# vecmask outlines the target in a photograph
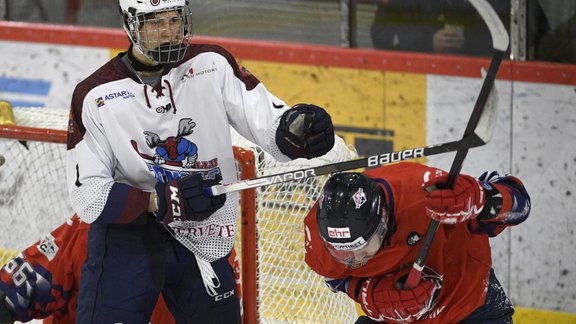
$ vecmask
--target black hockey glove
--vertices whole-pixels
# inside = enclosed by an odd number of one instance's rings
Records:
[[[195,174],[172,180],[167,183],[157,183],[155,187],[158,199],[158,204],[157,221],[164,224],[169,224],[175,221],[201,221],[206,219],[217,210],[223,206],[226,200],[226,195],[211,196],[206,190],[209,187],[218,184],[222,179],[220,174],[216,174],[216,179],[204,179],[200,173]]]
[[[334,131],[332,122],[330,117],[324,109],[315,105],[305,104],[297,104],[285,112],[281,117],[281,121],[276,133],[276,143],[282,153],[292,159],[301,158],[312,158],[322,156],[332,149],[334,142]]]

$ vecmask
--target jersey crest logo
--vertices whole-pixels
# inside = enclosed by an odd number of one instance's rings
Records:
[[[166,165],[177,166],[190,169],[194,167],[198,156],[198,148],[194,143],[185,138],[185,136],[191,135],[196,124],[191,118],[184,118],[180,120],[176,136],[172,136],[162,139],[155,133],[148,131],[144,131],[146,143],[149,148],[154,149],[154,155],[150,156],[144,153],[138,151],[136,142],[132,139],[132,145],[142,158],[152,161],[156,164],[161,165]]]
[[[407,237],[407,244],[409,247],[413,247],[414,246],[422,239],[422,235],[414,231],[413,231],[409,233]]]
[[[211,170],[204,172],[210,176],[214,173],[219,173],[218,158],[206,161],[198,161],[198,148],[196,144],[184,137],[191,135],[196,124],[191,118],[180,119],[178,129],[175,136],[170,136],[164,139],[154,132],[144,131],[146,143],[149,148],[154,150],[153,156],[139,150],[136,140],[131,140],[132,147],[140,157],[146,160],[150,171],[154,173],[157,180],[163,182],[167,182],[173,179],[190,174],[193,169]],[[175,167],[187,169],[188,170],[175,170],[169,167]]]

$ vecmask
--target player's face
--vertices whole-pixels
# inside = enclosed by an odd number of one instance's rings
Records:
[[[382,244],[382,236],[376,233],[366,242],[363,247],[358,249],[352,250],[338,250],[328,243],[326,245],[331,255],[338,261],[346,265],[347,267],[355,269],[365,265],[368,261],[378,253]]]
[[[373,235],[371,239],[369,240],[367,245],[360,249],[352,251],[355,262],[361,262],[365,263],[371,258],[376,255],[380,248],[382,243],[380,235]]]
[[[182,22],[181,17],[177,11],[166,11],[164,12],[152,13],[145,15],[145,18],[140,29],[140,43],[143,49],[148,50],[153,50],[158,48],[163,45],[174,45],[179,44],[182,40],[183,35],[182,28]]]

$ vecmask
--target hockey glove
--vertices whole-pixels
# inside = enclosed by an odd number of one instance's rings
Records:
[[[297,104],[285,112],[281,117],[281,121],[276,133],[276,144],[282,153],[292,159],[303,158],[312,158],[322,156],[332,149],[334,142],[334,131],[332,122],[330,117],[324,109],[315,105],[303,104]]]
[[[376,320],[403,323],[412,322],[420,319],[434,307],[442,285],[442,280],[440,276],[436,275],[423,275],[419,285],[413,289],[403,290],[399,287],[402,280],[409,272],[410,268],[406,268],[398,272],[375,278],[370,278],[360,283],[362,287],[354,288],[352,282],[350,290],[355,290],[359,294],[353,298],[359,302],[364,312],[370,317]]]
[[[226,195],[211,196],[206,190],[209,187],[218,184],[221,179],[220,174],[216,174],[215,179],[204,179],[200,173],[196,173],[184,177],[172,180],[167,183],[157,183],[155,187],[158,195],[158,206],[157,219],[160,223],[169,224],[175,221],[201,221],[207,219],[210,215],[223,206],[226,200]]]
[[[433,188],[430,194],[426,197],[425,204],[426,214],[431,218],[445,224],[452,224],[464,222],[470,219],[475,219],[481,212],[484,206],[485,200],[485,192],[480,182],[473,177],[466,175],[459,175],[456,180],[453,189],[443,189],[443,184],[447,182],[448,174],[443,172],[441,176],[432,176],[424,185],[424,189]]]

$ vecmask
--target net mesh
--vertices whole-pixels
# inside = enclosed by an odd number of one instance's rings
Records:
[[[253,270],[257,276],[257,300],[247,303],[257,303],[259,323],[353,323],[357,317],[355,304],[345,294],[334,294],[326,288],[321,277],[312,272],[304,263],[304,238],[303,219],[318,197],[326,176],[257,188],[255,197],[257,233],[256,250],[257,266]],[[70,206],[65,181],[65,145],[60,144],[0,138],[0,153],[6,160],[0,168],[0,258],[1,265],[19,252],[65,221],[73,212]],[[257,176],[273,174],[356,158],[356,151],[337,137],[334,149],[322,158],[308,160],[299,159],[288,163],[279,163],[259,147],[234,133],[233,141],[235,145],[254,152]],[[68,109],[48,109],[14,108],[17,125],[22,126],[66,130]],[[239,255],[241,267],[253,267],[242,262],[241,248],[244,240],[239,234],[236,244],[236,250]],[[245,163],[237,156],[237,163],[239,167]]]

